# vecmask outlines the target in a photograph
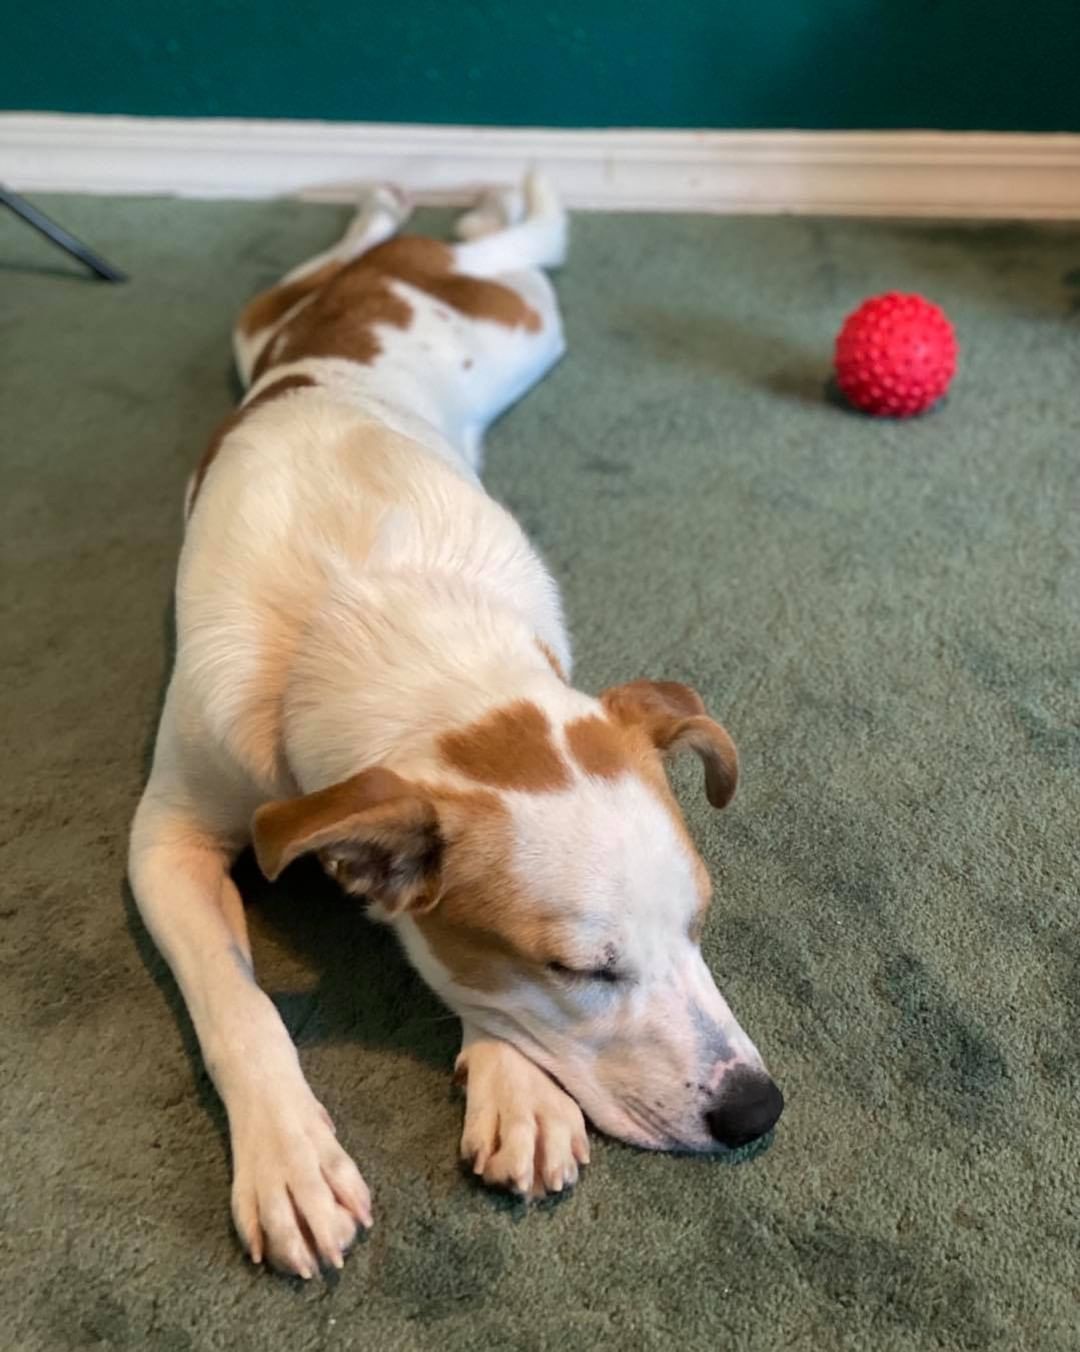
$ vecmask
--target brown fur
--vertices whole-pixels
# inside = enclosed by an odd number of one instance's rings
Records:
[[[568,787],[571,781],[568,767],[559,754],[551,738],[551,727],[544,712],[530,701],[520,700],[495,711],[476,723],[459,731],[444,734],[439,743],[440,753],[448,765],[477,782],[497,788],[535,792],[554,791]]]
[[[256,377],[272,365],[313,357],[340,356],[369,365],[382,351],[376,331],[378,325],[407,329],[414,311],[390,284],[395,281],[405,282],[467,316],[536,332],[541,326],[540,316],[513,290],[496,282],[455,273],[453,249],[439,241],[419,236],[404,236],[384,243],[344,266],[338,265],[319,285],[319,293],[265,344],[254,367]],[[294,289],[304,284],[298,281],[279,289],[290,293],[289,304],[280,303],[275,311],[270,292],[254,301],[259,319],[269,316],[259,328],[275,322],[310,291],[310,287],[297,297]],[[247,327],[252,309],[250,305],[241,322],[245,332],[258,331]]]
[[[535,972],[565,949],[566,937],[555,920],[545,914],[510,871],[508,862],[512,855],[511,819],[496,796],[482,793],[453,798],[458,807],[464,806],[463,826],[452,834],[437,904],[415,916],[415,924],[436,958],[459,985],[488,992],[503,988],[524,973]]]
[[[295,799],[265,805],[256,812],[253,833],[257,858],[264,873],[273,880],[298,855],[317,850],[330,872],[346,890],[363,893],[392,910],[406,904],[432,952],[459,984],[478,990],[495,990],[523,970],[541,965],[559,952],[556,925],[538,913],[511,874],[508,863],[512,850],[510,818],[496,795],[483,791],[463,793],[415,784],[380,766],[327,788]],[[406,898],[385,895],[386,880],[408,869],[419,845],[422,860],[431,862]],[[431,838],[439,840],[439,850],[430,849]]]
[[[606,690],[600,697],[615,719],[625,726],[641,728],[660,751],[667,752],[686,747],[696,751],[704,764],[707,796],[711,805],[717,808],[725,808],[735,794],[738,777],[738,758],[736,749],[726,729],[709,717],[699,694],[690,687],[679,683],[639,680]]]
[[[631,757],[625,735],[616,725],[601,717],[591,715],[573,721],[566,726],[565,734],[571,754],[582,770],[590,776],[612,779],[631,770]]]
[[[215,430],[195,470],[188,509],[189,516],[204,478],[227,436],[237,427],[252,410],[290,391],[305,387],[314,387],[318,382],[305,374],[290,374],[273,382],[255,396],[225,417]]]
[[[257,859],[265,877],[273,880],[298,856],[342,839],[377,819],[381,825],[392,814],[400,817],[408,806],[423,801],[417,788],[387,768],[374,767],[324,789],[297,798],[264,804],[255,812],[252,835]]]
[[[296,361],[302,358],[344,357],[360,364],[370,364],[383,351],[375,328],[379,325],[407,329],[413,317],[413,308],[391,288],[389,278],[379,271],[366,267],[363,259],[342,270],[323,291],[291,320],[262,349],[252,371],[255,378],[274,365]]]
[[[566,683],[566,673],[555,653],[544,641],[537,639],[536,642],[538,648],[552,670],[559,679]]]
[[[471,811],[464,843],[450,846],[438,904],[414,918],[433,954],[460,985],[487,992],[498,990],[558,957],[571,946],[558,921],[544,914],[542,903],[526,894],[525,884],[511,873],[506,862],[511,858],[510,820],[496,797],[476,795],[481,812]],[[584,772],[604,779],[634,773],[658,796],[693,862],[699,907],[690,925],[691,938],[699,939],[711,893],[711,879],[692,841],[664,770],[661,757],[645,728],[592,715],[570,722],[564,730],[572,757]],[[534,762],[529,750],[535,734],[542,734],[541,764],[550,754],[560,771],[566,771],[549,740],[550,731],[541,711],[526,703],[512,705],[451,739],[448,757],[457,769],[500,787],[521,787],[501,782]],[[533,769],[520,776],[533,781]]]
[[[272,879],[297,855],[316,849],[345,888],[365,893],[392,910],[406,905],[433,954],[458,985],[489,993],[541,969],[568,946],[562,925],[512,872],[511,818],[496,795],[486,792],[458,792],[412,784],[389,770],[377,767],[303,798],[264,806],[256,814],[253,831],[259,866]],[[697,728],[699,698],[685,686],[669,692],[645,681],[607,691],[603,699],[613,717],[590,715],[570,722],[564,730],[571,755],[583,772],[602,778],[636,773],[662,801],[693,862],[700,907],[691,923],[691,937],[698,938],[712,891],[708,874],[692,842],[666,776],[658,747],[676,744],[680,730],[667,726],[663,714]],[[533,703],[519,700],[440,740],[440,751],[450,767],[489,787],[544,792],[568,786],[569,767],[556,750],[546,715]],[[392,887],[405,874],[406,893]]]
[[[514,969],[512,951],[497,935],[449,921],[442,901],[439,906],[416,917],[415,922],[431,952],[457,985],[466,988],[490,993],[502,989],[510,983]]]
[[[521,327],[536,333],[541,327],[541,318],[516,291],[495,281],[468,276],[454,271],[454,255],[451,247],[439,241],[420,236],[403,236],[387,242],[373,250],[359,261],[428,293],[450,307],[471,318],[498,323],[510,328]]]
[[[298,279],[278,285],[254,297],[242,311],[238,324],[240,331],[249,337],[277,323],[296,305],[316,291],[334,276],[343,266],[340,262],[332,260]]]

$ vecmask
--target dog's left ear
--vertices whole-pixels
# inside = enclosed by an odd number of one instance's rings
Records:
[[[636,726],[644,730],[658,750],[666,754],[685,748],[693,749],[704,763],[706,793],[710,803],[718,809],[726,807],[735,794],[738,778],[738,756],[734,743],[725,728],[708,716],[700,694],[685,684],[642,679],[611,688],[602,693],[600,698],[611,716],[626,726]]]
[[[444,845],[436,803],[424,790],[384,767],[374,767],[340,783],[299,798],[265,804],[256,811],[252,825],[253,842],[259,866],[266,877],[273,881],[296,857],[317,851],[328,870],[345,890],[371,899],[392,915],[408,908],[419,909],[435,900]]]

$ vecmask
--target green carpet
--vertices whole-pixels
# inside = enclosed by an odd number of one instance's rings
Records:
[[[1080,228],[581,216],[561,284],[570,349],[566,362],[491,434],[488,483],[518,514],[563,581],[585,689],[647,674],[694,682],[740,743],[743,790],[723,817],[706,809],[696,765],[679,766],[678,787],[718,885],[705,945],[721,985],[788,1095],[773,1145],[742,1164],[648,1155],[600,1139],[576,1194],[531,1212],[472,1187],[455,1165],[461,1106],[448,1082],[458,1031],[399,959],[392,941],[305,871],[271,891],[244,865],[258,970],[296,1035],[307,1072],[374,1190],[378,1225],[336,1280],[304,1286],[252,1271],[231,1237],[224,1125],[170,980],[142,932],[123,879],[128,823],[140,790],[168,659],[168,609],[186,475],[231,398],[228,329],[241,300],[338,233],[345,211],[297,204],[209,204],[67,198],[42,203],[135,278],[122,288],[91,282],[13,219],[0,220],[4,708],[0,1022],[3,1183],[0,1187],[0,1344],[6,1349],[596,1349],[1076,1349],[1080,1319],[1080,940],[1077,927],[1080,736]],[[962,374],[942,411],[903,426],[848,415],[822,397],[834,330],[858,298],[890,287],[921,289],[948,309],[962,339]]]

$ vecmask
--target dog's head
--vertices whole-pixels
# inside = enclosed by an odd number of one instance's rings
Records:
[[[558,712],[521,699],[440,738],[438,774],[411,780],[380,766],[304,798],[266,805],[255,815],[254,838],[260,866],[271,879],[300,854],[314,851],[347,891],[368,897],[376,914],[396,925],[413,963],[471,1030],[509,1040],[562,1084],[601,1130],[644,1147],[708,1150],[739,1145],[768,1132],[780,1115],[783,1098],[717,988],[701,956],[699,941],[712,886],[667,782],[662,757],[682,749],[694,750],[704,763],[706,796],[715,808],[727,806],[737,786],[737,755],[728,733],[707,715],[697,692],[679,684],[641,681],[610,689],[596,702],[569,690]]]

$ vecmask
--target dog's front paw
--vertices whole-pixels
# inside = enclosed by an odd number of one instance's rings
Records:
[[[264,1102],[246,1108],[232,1128],[234,1172],[232,1214],[240,1238],[255,1263],[266,1260],[283,1272],[310,1279],[322,1264],[340,1268],[359,1226],[372,1226],[369,1190],[353,1162],[338,1143],[331,1119],[310,1093],[303,1104]]]
[[[580,1166],[589,1163],[589,1146],[583,1116],[578,1105],[539,1068],[509,1044],[493,1039],[471,1042],[457,1059],[457,1077],[466,1083],[467,1102],[460,1156],[488,1186],[508,1189],[528,1199],[560,1192],[576,1183]]]

